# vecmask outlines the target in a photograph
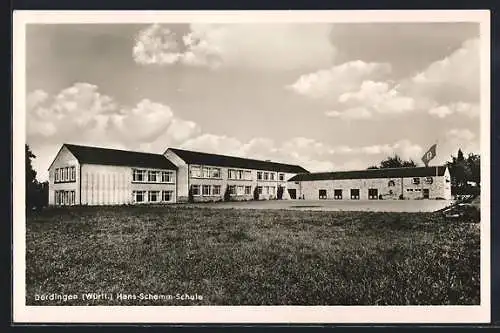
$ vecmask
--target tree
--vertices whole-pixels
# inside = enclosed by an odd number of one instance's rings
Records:
[[[255,200],[259,200],[259,190],[257,185],[254,189],[253,194],[253,199]]]
[[[26,209],[30,210],[34,208],[37,208],[38,184],[36,177],[36,172],[33,168],[32,163],[32,159],[37,158],[33,153],[28,145],[26,143],[25,148],[25,154],[26,182],[25,180]]]
[[[386,158],[387,159],[381,161],[379,166],[371,166],[367,169],[376,169],[381,168],[379,169],[392,168],[412,167],[416,167],[416,163],[412,160],[411,159],[406,161],[401,159],[396,153],[394,156],[390,156]]]
[[[226,187],[224,195],[224,201],[230,201],[231,199],[231,195],[229,187],[229,185],[227,186]]]
[[[470,153],[467,159],[467,163],[469,171],[469,180],[475,182],[479,185],[480,183],[480,176],[481,172],[480,167],[480,156],[476,154]]]
[[[480,185],[480,156],[475,154],[470,153],[466,159],[463,150],[459,149],[456,156],[451,155],[451,161],[447,162],[447,165],[450,171],[452,191],[453,194],[469,194],[474,193],[468,184],[468,180],[474,182]]]

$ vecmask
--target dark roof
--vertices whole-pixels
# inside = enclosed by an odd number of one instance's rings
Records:
[[[437,167],[418,167],[375,169],[352,171],[345,171],[333,172],[315,173],[299,174],[291,178],[289,181],[307,181],[330,180],[353,179],[391,178],[404,178],[417,177],[436,176],[436,170],[439,176],[443,176],[447,166],[439,166]]]
[[[83,164],[111,165],[163,169],[176,170],[177,168],[174,164],[167,159],[164,155],[140,152],[120,150],[69,144],[62,144]]]
[[[243,168],[261,170],[265,170],[290,173],[308,173],[307,170],[297,165],[293,165],[274,162],[251,159],[215,154],[184,150],[173,148],[168,148],[188,164],[210,165],[213,166],[228,167]]]

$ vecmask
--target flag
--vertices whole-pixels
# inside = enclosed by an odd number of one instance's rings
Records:
[[[427,167],[429,162],[436,156],[436,148],[437,144],[433,144],[425,154],[423,155],[422,160],[426,167]]]

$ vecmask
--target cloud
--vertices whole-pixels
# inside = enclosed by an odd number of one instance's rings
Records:
[[[358,107],[354,108],[350,108],[342,111],[331,110],[333,111],[326,111],[325,114],[327,117],[338,118],[345,120],[353,120],[368,119],[372,118],[372,114],[367,108],[363,107]]]
[[[189,66],[200,66],[214,68],[223,67],[237,67],[257,69],[273,69],[286,70],[298,68],[321,67],[330,65],[337,51],[329,41],[329,33],[332,26],[328,24],[190,24],[190,31],[180,38],[163,26],[156,24],[142,30],[138,33],[133,51],[134,58],[137,63],[144,65],[156,64],[161,65],[169,65],[180,63]]]
[[[59,145],[66,142],[133,149],[139,149],[162,146],[166,144],[178,144],[198,134],[200,130],[196,123],[176,117],[169,106],[146,99],[141,100],[133,107],[121,105],[111,97],[100,93],[97,86],[86,83],[76,83],[72,86],[64,89],[53,97],[39,89],[27,95],[27,135],[29,143],[35,145]]]
[[[444,58],[431,64],[422,71],[412,77],[409,89],[414,94],[434,99],[439,103],[449,103],[458,100],[475,103],[479,101],[480,83],[480,49],[479,38],[465,41],[460,48]]]
[[[446,134],[447,138],[454,143],[466,141],[471,141],[476,138],[476,136],[473,132],[468,129],[450,129]]]
[[[154,24],[140,31],[135,38],[135,44],[133,48],[133,57],[136,63],[144,65],[156,64],[163,65],[169,65],[177,63],[183,56],[180,52],[180,47],[176,39],[176,35],[168,29],[158,24]]]
[[[348,62],[322,70],[300,76],[294,83],[286,87],[296,93],[314,99],[324,99],[332,101],[336,100],[343,94],[349,92],[356,91],[364,80],[371,78],[374,79],[384,77],[391,73],[391,65],[384,63],[368,63],[358,60]]]
[[[474,104],[462,102],[458,102],[456,103],[452,103],[448,105],[440,105],[430,109],[428,112],[431,115],[441,118],[445,118],[451,115],[456,114],[460,114],[468,116],[470,118],[474,118],[479,117],[480,110],[478,104]]]

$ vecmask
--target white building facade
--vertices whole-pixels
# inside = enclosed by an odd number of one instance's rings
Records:
[[[49,205],[63,206],[80,205],[109,205],[158,203],[176,203],[176,167],[161,155],[73,145],[64,144],[56,156],[49,169]]]
[[[449,169],[445,166],[430,167],[404,168],[366,170],[301,174],[291,178],[288,182],[289,197],[310,200],[387,200],[410,199],[451,199],[451,183]]]
[[[294,165],[215,154],[213,154],[170,148],[164,154],[177,168],[177,185],[178,201],[187,201],[191,189],[194,201],[219,201],[223,199],[226,189],[229,191],[232,200],[250,200],[254,198],[254,191],[257,191],[259,199],[277,199],[281,187],[282,199],[290,199],[287,189],[288,180],[299,173],[309,173],[304,168]]]

